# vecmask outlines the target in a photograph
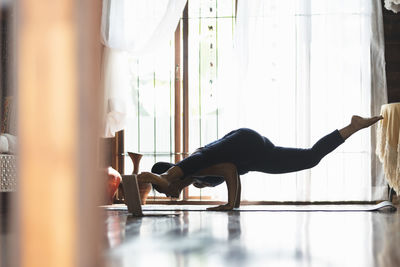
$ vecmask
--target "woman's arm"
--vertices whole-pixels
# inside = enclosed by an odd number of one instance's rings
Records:
[[[228,202],[227,204],[209,208],[206,210],[219,211],[223,211],[232,210],[237,204],[237,198],[240,202],[240,196],[238,196],[239,192],[240,186],[239,176],[235,165],[231,163],[221,163],[212,166],[208,168],[202,170],[193,176],[209,175],[222,176],[225,180],[227,186],[228,194]]]
[[[235,203],[234,207],[237,208],[241,207],[240,206],[241,198],[241,182],[239,174],[238,176],[238,190]]]

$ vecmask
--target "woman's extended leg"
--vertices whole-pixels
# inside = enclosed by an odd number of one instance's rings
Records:
[[[318,164],[320,160],[335,149],[354,133],[362,129],[372,125],[383,118],[379,116],[366,119],[358,116],[353,116],[349,125],[339,130],[336,130],[320,139],[319,141],[314,144],[312,148],[308,149],[289,148],[276,146],[272,149],[270,149],[253,170],[269,173],[287,173],[311,168]]]

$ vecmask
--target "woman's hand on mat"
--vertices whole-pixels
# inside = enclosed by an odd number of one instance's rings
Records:
[[[228,211],[233,210],[234,206],[228,203],[228,204],[221,205],[214,207],[207,208],[208,211]]]

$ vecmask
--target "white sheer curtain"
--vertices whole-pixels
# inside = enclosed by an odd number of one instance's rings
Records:
[[[132,80],[129,72],[128,61],[133,56],[141,56],[154,53],[163,45],[169,41],[175,30],[187,0],[103,0],[102,21],[101,28],[102,42],[106,46],[103,57],[103,83],[105,87],[104,110],[104,131],[103,135],[106,137],[114,136],[115,132],[124,129],[128,114],[134,114],[128,108],[134,106],[129,101],[129,91],[131,87]],[[128,52],[131,56],[126,56]]]
[[[386,103],[386,85],[384,65],[384,49],[381,5],[379,0],[294,0],[290,1],[272,0],[256,0],[248,1],[238,0],[235,46],[230,57],[220,61],[220,71],[218,83],[220,114],[219,132],[222,134],[239,127],[250,127],[265,135],[276,145],[292,147],[310,147],[322,136],[348,124],[353,113],[368,116],[379,113],[381,104]],[[272,175],[252,172],[242,177],[243,199],[273,201],[331,201],[374,200],[384,198],[386,188],[380,166],[374,154],[375,133],[374,128],[357,133],[331,154],[324,158],[318,166],[310,170],[280,175]]]

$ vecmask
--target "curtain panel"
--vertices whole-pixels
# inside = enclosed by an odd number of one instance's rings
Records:
[[[128,115],[133,113],[129,93],[132,81],[129,74],[128,61],[132,56],[139,57],[147,54],[150,55],[156,53],[160,46],[165,45],[169,41],[175,30],[180,19],[186,0],[103,0],[101,28],[102,43],[106,46],[103,56],[103,75],[102,75],[105,94],[104,103],[103,115],[104,120],[103,133],[104,137],[113,137],[116,132],[125,128]]]

